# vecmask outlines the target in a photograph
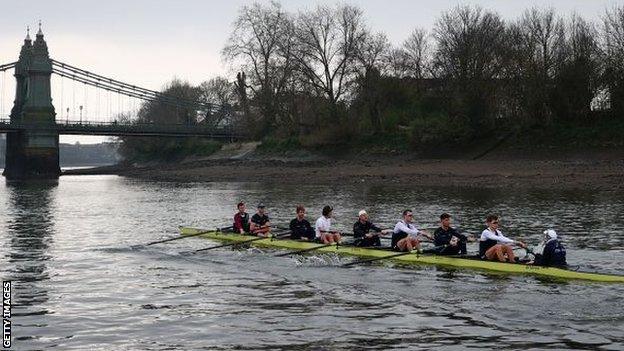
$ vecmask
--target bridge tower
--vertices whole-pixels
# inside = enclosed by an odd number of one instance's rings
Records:
[[[59,153],[59,134],[55,128],[45,128],[45,125],[55,124],[55,110],[52,104],[50,83],[52,71],[52,65],[40,23],[39,30],[36,35],[36,39],[33,44],[28,33],[25,39],[15,68],[16,88],[16,96],[10,117],[12,123],[19,123],[31,127],[17,132],[7,133],[7,140],[6,163],[3,175],[10,180],[43,179],[56,179],[60,176]]]

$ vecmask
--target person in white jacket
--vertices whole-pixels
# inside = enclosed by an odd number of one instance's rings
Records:
[[[482,259],[493,260],[504,262],[508,261],[514,263],[515,259],[514,253],[511,245],[517,245],[526,249],[526,245],[522,242],[505,237],[498,228],[499,226],[499,217],[495,215],[489,215],[486,219],[487,228],[482,232],[479,243],[479,255]]]
[[[325,206],[322,211],[322,216],[317,219],[315,223],[315,228],[316,240],[324,244],[340,243],[341,239],[341,233],[338,231],[332,229],[332,221],[331,221],[333,210],[332,206]]]
[[[413,214],[411,210],[405,210],[403,213],[403,219],[396,224],[393,231],[391,246],[393,250],[402,251],[406,251],[408,252],[420,248],[420,242],[417,236],[421,235],[433,240],[433,237],[428,233],[417,228],[412,224],[413,220]]]

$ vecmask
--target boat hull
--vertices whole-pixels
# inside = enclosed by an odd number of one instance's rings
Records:
[[[423,264],[466,269],[471,269],[514,274],[525,274],[549,277],[557,279],[569,279],[602,282],[624,283],[624,276],[618,275],[575,271],[558,268],[496,262],[428,254],[409,254],[388,259],[397,262],[409,264]],[[384,250],[346,246],[319,247],[315,252],[353,256],[365,258],[380,258],[395,254],[395,252]],[[320,244],[300,241],[267,238],[255,241],[251,245],[261,247],[294,250],[303,250],[321,246]],[[205,232],[201,237],[222,241],[233,242],[240,242],[257,238],[253,236],[219,232],[187,227],[180,227],[181,235],[192,235],[201,232]]]

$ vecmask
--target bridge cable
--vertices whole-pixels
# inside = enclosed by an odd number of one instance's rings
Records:
[[[53,73],[57,74],[57,75],[71,79],[75,81],[88,84],[98,88],[118,93],[124,93],[130,96],[138,98],[147,101],[151,101],[160,102],[169,105],[175,105],[179,104],[179,100],[169,96],[165,95],[156,96],[129,90],[120,87],[112,86],[105,82],[95,81],[89,77],[72,75],[62,71],[54,70]],[[185,104],[185,106],[191,108],[203,107],[206,108],[212,108],[216,105],[211,104],[197,103],[189,104]]]
[[[60,80],[61,96],[60,103],[61,117],[61,121],[63,116],[62,115],[64,112],[64,78],[63,80],[62,77],[58,80]],[[68,116],[66,116],[66,125],[68,122]]]
[[[11,63],[0,65],[0,71],[5,71],[14,68],[17,64],[17,62],[13,62]]]
[[[53,66],[56,66],[63,70],[73,72],[73,74],[83,75],[89,78],[94,78],[98,80],[102,80],[107,81],[108,84],[118,86],[122,88],[140,91],[142,93],[165,97],[172,98],[179,101],[184,101],[188,103],[199,104],[203,104],[199,101],[195,101],[185,98],[168,96],[160,92],[140,87],[126,83],[110,78],[96,74],[92,72],[81,69],[55,60],[51,60]]]
[[[6,75],[6,71],[3,71],[2,74],[2,86],[0,89],[0,118],[4,118],[5,113],[4,104],[4,100],[5,88],[6,84],[5,81]]]
[[[142,95],[149,96],[153,99],[156,98],[166,100],[173,100],[179,103],[181,101],[187,105],[200,106],[209,108],[216,104],[214,104],[201,102],[179,97],[170,96],[161,92],[156,91],[143,88],[106,77],[54,60],[51,60],[54,66],[56,66],[56,70],[61,71],[68,75],[73,76],[79,75],[85,77],[89,80],[103,81],[110,87],[117,87],[121,90],[129,90],[140,93]]]

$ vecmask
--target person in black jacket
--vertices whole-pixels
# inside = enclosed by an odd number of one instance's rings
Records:
[[[250,232],[254,235],[265,237],[268,237],[271,230],[271,225],[269,216],[266,213],[266,206],[260,202],[257,207],[257,213],[252,216],[250,220]]]
[[[459,233],[455,228],[451,227],[451,215],[447,213],[443,213],[440,217],[440,226],[434,233],[434,243],[436,247],[432,252],[441,255],[459,255],[457,254],[465,255],[467,251],[466,246],[468,239],[465,235]]]
[[[305,219],[305,215],[306,213],[305,209],[302,205],[298,205],[296,211],[297,217],[293,219],[290,223],[289,228],[291,232],[290,239],[295,240],[313,241],[315,238],[315,230],[311,226],[310,222]]]
[[[535,254],[535,259],[532,263],[536,265],[545,266],[567,266],[566,255],[566,251],[565,249],[558,239],[557,233],[553,229],[549,229],[544,232],[546,243],[543,250],[542,254]]]
[[[362,247],[381,246],[380,235],[385,235],[393,231],[391,229],[383,230],[374,224],[370,221],[367,213],[365,210],[361,210],[358,214],[358,221],[354,223],[353,229],[354,235],[354,245],[357,246]]]

